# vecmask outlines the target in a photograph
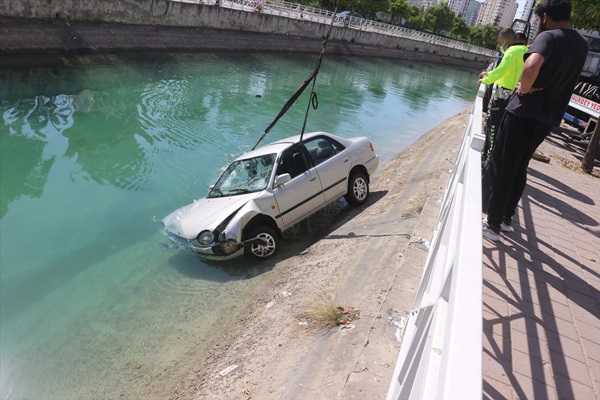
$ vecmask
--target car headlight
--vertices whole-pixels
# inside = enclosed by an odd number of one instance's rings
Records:
[[[213,233],[207,230],[200,232],[197,237],[198,242],[201,244],[206,245],[210,244],[214,242],[214,237]]]

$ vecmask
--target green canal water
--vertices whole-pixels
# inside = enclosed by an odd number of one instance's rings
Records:
[[[240,311],[266,287],[274,261],[262,264],[241,260],[222,265],[205,263],[181,249],[169,248],[156,222],[173,210],[205,195],[222,170],[233,158],[252,147],[286,101],[314,68],[317,56],[222,54],[154,54],[147,56],[96,56],[48,60],[32,66],[26,60],[0,64],[0,306],[1,337],[0,382],[1,399],[161,399],[184,375],[190,360],[198,359],[211,341],[219,337]],[[469,106],[475,98],[477,72],[439,65],[327,56],[317,80],[318,108],[310,111],[306,131],[323,130],[347,137],[367,135],[384,163],[430,129]],[[308,97],[304,94],[269,134],[264,143],[301,132]],[[293,245],[279,257],[293,255]]]

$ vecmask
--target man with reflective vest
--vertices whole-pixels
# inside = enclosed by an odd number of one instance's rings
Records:
[[[486,123],[486,138],[482,154],[482,160],[486,160],[491,153],[495,135],[497,131],[510,97],[517,85],[523,68],[524,62],[523,56],[528,50],[527,46],[518,42],[515,32],[512,28],[507,28],[500,31],[498,35],[498,46],[503,55],[502,60],[498,66],[489,72],[484,72],[481,77],[479,84],[494,84],[489,112],[489,116]]]

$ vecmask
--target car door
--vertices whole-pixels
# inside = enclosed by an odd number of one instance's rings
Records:
[[[346,194],[348,184],[347,180],[350,170],[351,164],[350,157],[347,150],[338,142],[326,136],[317,136],[305,142],[306,147],[313,160],[322,185],[326,202],[331,202]]]
[[[289,173],[292,179],[279,187],[274,188],[273,192],[279,209],[279,214],[275,218],[281,218],[285,227],[292,225],[311,213],[325,204],[325,200],[320,180],[317,172],[304,149],[298,146],[294,146],[283,153],[277,167],[277,176],[285,173]]]

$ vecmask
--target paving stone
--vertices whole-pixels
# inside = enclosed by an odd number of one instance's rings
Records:
[[[590,399],[596,399],[598,398],[594,392],[594,389],[590,386],[582,384],[568,377],[560,375],[557,375],[555,378],[557,392],[560,399],[581,399],[585,400]]]
[[[555,399],[600,399],[600,227],[600,184],[596,178],[574,172],[553,162],[547,164],[530,162],[528,185],[513,221],[516,233],[503,235],[502,244],[484,243],[483,260],[488,268],[484,268],[484,311],[484,398]],[[553,136],[542,144],[541,150],[552,155],[561,139]]]
[[[489,331],[484,331],[483,338],[483,344],[484,348],[489,349],[494,356],[497,360],[504,360],[501,362],[510,362],[512,357],[511,352],[511,338],[510,334],[502,335],[496,335]]]
[[[532,358],[536,360],[535,364],[541,365],[542,363],[550,361],[550,355],[546,344],[538,340],[534,336],[529,336],[519,331],[513,330],[510,337],[510,345],[513,352],[511,356],[513,359],[513,364],[514,370],[523,373],[525,372],[520,370],[516,367],[515,363],[519,360],[523,361],[523,357]]]
[[[483,399],[496,400],[513,400],[513,390],[511,385],[500,382],[494,379],[487,377],[489,378],[484,379],[483,386]]]
[[[554,387],[530,378],[532,376],[522,375],[516,372],[513,377],[513,389],[516,393],[518,399],[556,399],[557,397]]]

